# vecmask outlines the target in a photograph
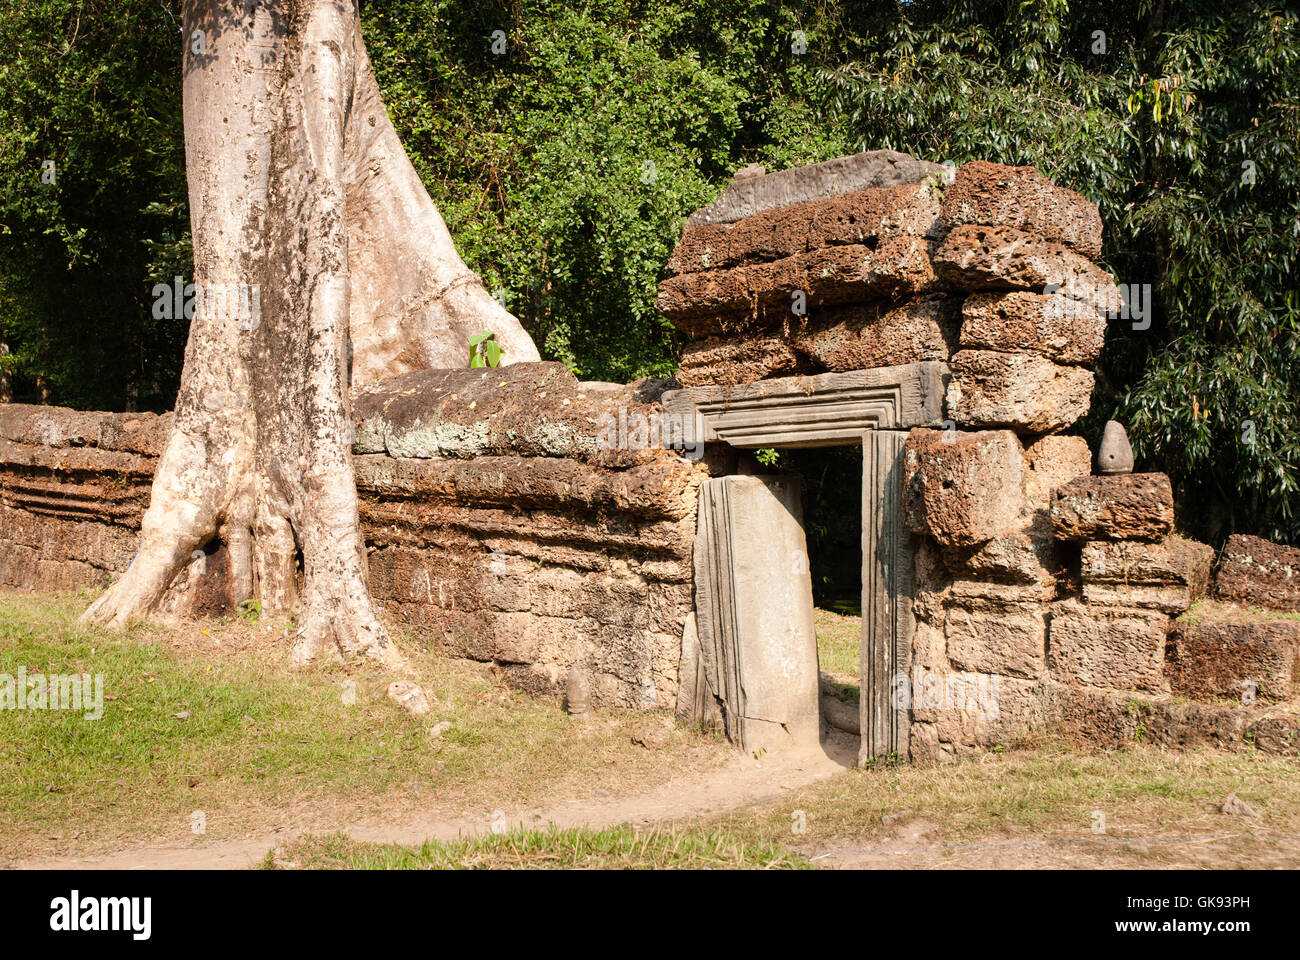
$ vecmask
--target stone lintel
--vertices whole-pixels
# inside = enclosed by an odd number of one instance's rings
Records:
[[[867,370],[770,379],[742,385],[692,387],[663,394],[664,415],[680,418],[686,443],[721,441],[742,449],[771,446],[800,447],[860,443],[866,431],[881,429],[905,430],[918,426],[939,426],[942,421],[942,400],[948,366],[935,360]]]

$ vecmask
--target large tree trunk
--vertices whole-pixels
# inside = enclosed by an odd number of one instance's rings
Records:
[[[491,329],[506,349],[505,362],[538,360],[536,347],[516,319],[497,304],[456,253],[449,233],[404,152],[386,113],[363,43],[354,0],[188,0],[185,11],[184,124],[196,285],[203,291],[248,291],[243,302],[261,306],[254,316],[242,313],[240,295],[196,300],[171,436],[160,457],[137,556],[125,574],[86,611],[85,618],[114,626],[155,611],[201,547],[218,536],[229,549],[233,599],[259,601],[263,616],[298,615],[294,657],[302,663],[330,650],[400,662],[369,597],[351,454],[350,388],[413,369],[467,364],[469,335]]]

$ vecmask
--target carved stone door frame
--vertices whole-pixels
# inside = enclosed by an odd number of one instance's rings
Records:
[[[909,710],[895,706],[895,679],[909,676],[915,620],[913,612],[913,539],[902,523],[902,452],[908,429],[918,426],[939,426],[942,421],[942,395],[948,367],[937,361],[868,370],[774,379],[745,385],[692,387],[663,394],[664,419],[680,429],[685,443],[720,442],[743,449],[861,444],[863,455],[862,494],[862,565],[861,763],[893,756],[904,760],[908,755]]]

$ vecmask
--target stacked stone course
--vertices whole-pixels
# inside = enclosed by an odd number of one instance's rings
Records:
[[[355,399],[355,464],[373,594],[398,632],[452,656],[497,663],[512,683],[535,692],[559,692],[572,663],[585,664],[597,705],[668,710],[675,704],[680,637],[691,607],[695,493],[705,468],[669,451],[611,442],[607,425],[657,415],[663,382],[643,381],[629,385],[581,383],[561,364],[539,363],[488,370],[425,370],[382,382]],[[0,408],[0,585],[31,589],[102,588],[131,561],[156,462],[170,427],[171,415],[84,413],[57,408],[7,404]],[[219,541],[178,577],[164,611],[177,616],[230,613],[233,602],[222,576],[227,552]]]

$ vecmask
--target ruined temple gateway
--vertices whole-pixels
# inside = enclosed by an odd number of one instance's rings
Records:
[[[974,162],[952,171],[885,150],[733,181],[718,201],[690,218],[659,292],[659,310],[691,339],[675,382],[581,383],[560,363],[523,363],[501,369],[414,370],[366,384],[354,396],[354,459],[371,594],[390,624],[448,655],[495,662],[523,689],[558,691],[571,668],[586,670],[597,706],[660,710],[722,725],[735,742],[751,750],[816,739],[821,725],[810,577],[797,476],[765,474],[749,450],[853,444],[862,450],[862,756],[936,761],[1060,728],[1108,745],[1142,734],[1172,744],[1197,740],[1298,751],[1295,676],[1300,623],[1225,611],[1193,622],[1173,620],[1211,587],[1212,549],[1173,535],[1173,494],[1163,474],[1094,474],[1088,445],[1066,432],[1087,411],[1115,283],[1096,265],[1102,226],[1095,206],[1026,169]],[[0,582],[42,589],[100,586],[127,567],[171,417],[8,405],[0,408]],[[1297,551],[1235,537],[1219,564],[1217,595],[1267,609],[1297,608]],[[176,580],[165,601],[172,615],[217,613],[231,604],[229,550],[214,539]]]

